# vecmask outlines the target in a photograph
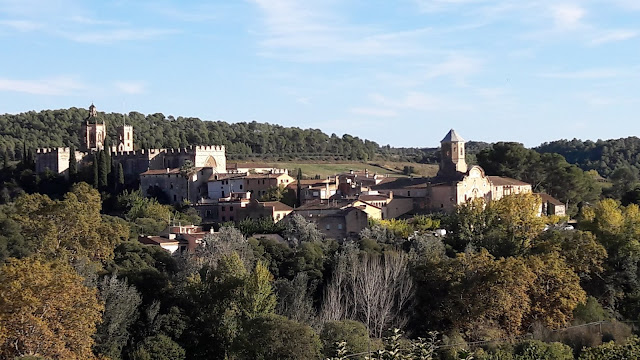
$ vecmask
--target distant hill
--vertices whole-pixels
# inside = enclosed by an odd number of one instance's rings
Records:
[[[439,162],[439,148],[396,148],[388,146],[381,146],[375,142],[348,135],[338,136],[334,134],[328,135],[318,129],[306,129],[254,122],[227,123],[222,121],[204,121],[199,118],[166,116],[160,113],[146,115],[131,111],[126,117],[126,123],[134,126],[134,139],[136,148],[182,148],[192,145],[207,145],[218,144],[225,145],[229,159],[254,159],[279,161],[286,160],[328,160],[365,161],[380,160],[434,164]],[[79,142],[78,135],[83,121],[88,115],[88,110],[81,108],[64,109],[0,115],[0,157],[7,153],[12,160],[19,158],[25,141],[28,148],[67,146],[71,144],[78,148]],[[534,150],[543,153],[551,152],[563,155],[569,163],[576,164],[585,170],[595,169],[603,176],[608,177],[616,168],[629,167],[635,171],[640,170],[640,139],[635,136],[622,139],[590,141],[572,140],[560,140],[542,144]],[[99,113],[99,117],[108,123],[109,139],[116,140],[116,127],[122,125],[125,120],[121,113]],[[489,143],[469,141],[466,145],[469,163],[475,163],[475,155],[482,150],[491,147]]]
[[[563,156],[570,163],[576,164],[584,170],[595,170],[602,176],[609,177],[616,169],[626,167],[630,168],[636,173],[640,168],[640,138],[636,137],[627,137],[618,139],[591,141],[590,140],[584,141],[576,139],[570,140],[560,140],[542,144],[534,149],[541,153],[557,153]]]

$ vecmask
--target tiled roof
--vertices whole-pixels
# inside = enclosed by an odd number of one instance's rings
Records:
[[[180,168],[174,168],[170,169],[161,169],[155,170],[157,169],[148,170],[140,174],[143,175],[159,175],[176,174],[180,174]],[[199,171],[203,169],[202,167],[198,167],[194,168],[194,171]]]
[[[279,201],[270,201],[266,202],[263,202],[264,206],[268,206],[273,207],[275,211],[291,211],[294,209],[293,208]]]
[[[497,176],[487,176],[487,177],[492,184],[492,185],[497,186],[522,186],[531,185],[527,183],[522,181],[507,177]]]
[[[338,209],[352,202],[348,200],[347,201],[333,200],[328,201],[314,200],[315,201],[310,201],[296,208],[295,210],[309,210]]]
[[[447,134],[442,140],[441,142],[464,142],[465,140],[460,136],[456,133],[454,129],[451,129]]]
[[[560,201],[549,195],[544,193],[536,193],[536,195],[540,196],[543,202],[548,202],[554,205],[559,206],[565,205]]]
[[[235,163],[229,164],[228,162],[226,168],[229,169],[240,169],[238,168],[247,169],[269,168],[275,168],[277,167],[271,164],[261,163]]]
[[[231,179],[242,178],[243,178],[248,174],[244,173],[228,173],[226,174],[212,174],[208,181],[214,181]]]
[[[358,198],[358,200],[365,201],[365,202],[374,201],[387,201],[389,198],[387,196],[381,195],[360,195]]]
[[[376,190],[402,189],[407,188],[425,188],[431,179],[427,178],[413,178],[399,177],[395,178],[393,177],[384,178],[380,183],[371,187],[371,189]]]
[[[269,173],[271,174],[250,174],[246,175],[246,178],[249,179],[275,179],[288,174],[283,173],[279,173],[273,174]]]
[[[160,245],[164,244],[166,245],[173,244],[177,244],[180,242],[177,240],[173,240],[165,238],[158,236],[139,236],[139,241],[145,244],[153,244]]]

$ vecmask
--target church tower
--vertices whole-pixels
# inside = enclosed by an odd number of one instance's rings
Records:
[[[89,109],[89,115],[82,126],[82,132],[83,136],[81,145],[83,151],[95,151],[104,149],[104,144],[107,134],[105,122],[99,123],[97,115],[97,109],[92,103]]]
[[[452,128],[441,141],[441,160],[438,175],[443,176],[452,176],[458,173],[467,173],[467,165],[465,159],[465,140],[457,134]]]
[[[134,151],[133,138],[133,126],[129,125],[124,125],[118,128],[118,137],[119,143],[118,141],[117,151],[122,152]]]

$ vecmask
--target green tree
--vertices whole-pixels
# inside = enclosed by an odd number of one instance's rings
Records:
[[[355,354],[365,352],[370,348],[370,340],[366,326],[362,323],[351,320],[344,320],[340,321],[330,321],[324,324],[320,336],[323,346],[324,357],[328,358],[336,354],[337,344],[341,342],[345,342],[346,354]]]
[[[247,318],[252,319],[258,316],[272,313],[276,305],[276,298],[273,292],[272,281],[273,283],[273,276],[262,262],[257,262],[253,271],[245,282],[242,307],[244,313]]]
[[[234,345],[234,355],[239,359],[254,359],[307,360],[314,360],[320,358],[321,352],[321,343],[318,336],[311,327],[297,323],[282,316],[272,314],[258,317],[249,321]]]
[[[108,156],[106,151],[100,151],[98,156],[99,160],[98,169],[99,174],[98,185],[98,189],[104,189],[108,188],[108,172],[109,174]]]
[[[138,316],[138,308],[142,300],[140,294],[136,291],[134,287],[128,285],[126,280],[119,280],[114,274],[103,278],[98,285],[99,297],[105,308],[101,322],[98,326],[95,336],[95,343],[94,348],[95,352],[101,355],[106,356],[110,359],[115,360],[121,359],[122,350],[129,340],[130,336],[130,327],[136,320]]]
[[[186,359],[185,350],[170,338],[164,335],[155,335],[144,339],[144,340],[133,353],[131,356],[133,360],[182,360]]]
[[[182,166],[181,165],[180,171],[181,177],[182,175],[185,180],[187,185],[187,195],[186,197],[189,202],[191,201],[190,183],[193,176],[196,172],[196,168],[190,160],[186,160]]]
[[[95,189],[99,189],[99,173],[99,164],[100,152],[97,152],[93,154],[92,172],[93,176],[92,184]]]

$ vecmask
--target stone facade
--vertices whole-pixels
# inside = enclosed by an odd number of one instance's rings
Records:
[[[52,148],[36,149],[36,173],[43,173],[48,170],[58,174],[62,174],[66,177],[68,177],[68,171],[71,154],[70,148],[66,147],[61,147],[57,148]],[[79,151],[75,151],[75,157],[78,168],[80,168],[87,157],[88,153]]]

